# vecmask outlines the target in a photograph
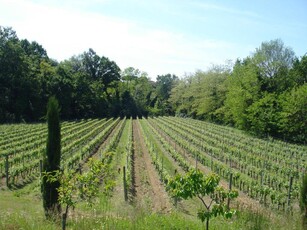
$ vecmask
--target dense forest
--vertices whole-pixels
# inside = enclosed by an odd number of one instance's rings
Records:
[[[212,67],[206,71],[197,71],[181,79],[174,75],[168,74],[157,76],[155,82],[150,79],[146,73],[135,68],[131,67],[121,70],[115,62],[104,56],[100,56],[92,49],[66,60],[60,62],[48,57],[47,52],[43,47],[35,41],[31,42],[26,39],[19,39],[16,33],[12,28],[0,27],[0,123],[21,122],[32,122],[45,120],[47,99],[54,94],[59,100],[61,111],[61,118],[66,120],[96,117],[150,116],[169,115],[185,116],[233,126],[260,136],[274,136],[285,140],[304,143],[307,135],[307,55],[296,57],[292,49],[288,47],[279,39],[262,43],[251,55],[241,60],[236,60],[234,64]]]

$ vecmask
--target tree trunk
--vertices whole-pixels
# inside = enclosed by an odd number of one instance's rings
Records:
[[[66,209],[64,214],[63,212],[62,219],[62,230],[65,230],[66,228],[66,223],[67,219],[68,211],[69,206],[67,204]]]
[[[209,218],[207,218],[206,221],[206,230],[209,230]]]

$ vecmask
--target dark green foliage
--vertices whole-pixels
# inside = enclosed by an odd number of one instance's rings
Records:
[[[61,147],[61,134],[60,130],[59,109],[58,100],[54,97],[50,97],[47,108],[48,135],[47,139],[46,152],[43,158],[43,172],[49,173],[54,173],[54,171],[60,169]],[[53,182],[47,181],[47,177],[42,177],[42,188],[43,204],[46,216],[48,218],[56,216],[60,213],[60,205],[58,202],[58,189],[60,185],[60,181],[51,181]]]
[[[154,105],[157,115],[169,115],[173,114],[173,110],[172,105],[168,100],[170,96],[171,92],[171,89],[175,86],[179,79],[176,75],[167,74],[165,75],[159,75],[157,76],[156,87],[156,91],[157,97],[155,101],[155,105]]]
[[[128,118],[133,117],[135,119],[138,114],[137,108],[136,104],[134,100],[131,96],[129,92],[130,91],[126,91],[122,94],[121,101],[121,107],[122,109],[120,113],[121,117],[127,116]]]
[[[171,90],[174,84],[178,81],[178,77],[174,75],[168,74],[164,75],[158,75],[157,78],[157,83],[156,81],[157,87],[157,94],[162,98],[160,99],[166,100],[169,98]]]
[[[248,58],[242,62],[242,63],[238,61],[234,67],[233,71],[226,81],[227,91],[224,104],[225,114],[225,118],[232,123],[238,128],[248,130],[250,126],[248,118],[248,109],[253,103],[259,99],[260,95],[260,81],[259,83],[257,68],[252,64],[251,60]]]
[[[23,120],[25,114],[29,108],[29,101],[32,95],[30,90],[32,81],[29,75],[29,71],[30,67],[27,61],[27,57],[24,51],[21,46],[18,38],[15,32],[9,28],[4,28],[0,27],[0,122],[10,121],[19,121]]]
[[[254,54],[242,60],[237,60],[231,70],[214,71],[212,75],[212,70],[205,72],[198,72],[186,78],[181,80],[172,88],[169,100],[172,104],[175,111],[178,116],[188,116],[193,118],[204,119],[222,124],[231,125],[254,134],[261,137],[271,136],[294,142],[305,143],[307,136],[306,110],[307,106],[306,88],[307,74],[307,55],[300,58],[296,58],[291,48],[285,46],[282,41],[277,39],[267,42],[263,42]]]
[[[26,40],[19,40],[15,32],[10,28],[0,27],[0,123],[38,121],[44,117],[46,111],[41,105],[46,104],[51,94],[61,99],[60,103],[62,120],[73,119],[105,117],[179,115],[215,122],[220,124],[231,125],[260,136],[272,136],[295,142],[304,143],[306,139],[306,109],[307,105],[306,98],[307,66],[307,55],[300,58],[294,57],[294,52],[279,39],[263,42],[252,55],[241,60],[237,60],[234,65],[229,63],[219,66],[214,66],[206,72],[198,71],[180,80],[174,74],[158,75],[156,82],[151,81],[146,73],[132,67],[127,68],[121,72],[117,64],[106,57],[100,56],[92,49],[59,63],[49,58],[46,51],[40,44]]]
[[[118,90],[120,95],[121,101],[121,110],[120,112],[121,116],[127,115],[138,116],[144,116],[146,117],[149,113],[155,115],[158,113],[153,112],[153,108],[157,99],[157,95],[155,91],[155,83],[151,81],[148,77],[146,72],[141,71],[132,67],[127,67],[122,73],[122,81],[118,85]],[[129,103],[131,104],[131,108],[127,108]]]
[[[92,48],[81,54],[59,63],[49,58],[46,51],[40,44],[26,40],[19,40],[15,32],[10,28],[6,28],[0,27],[0,123],[26,121],[38,121],[44,117],[45,110],[41,105],[47,103],[48,99],[52,94],[61,99],[60,104],[62,109],[61,112],[62,119],[69,119],[114,116],[146,116],[150,113],[155,115],[153,108],[158,97],[163,100],[162,104],[166,104],[166,99],[162,99],[165,95],[158,95],[155,87],[155,83],[150,81],[146,73],[130,67],[125,70],[121,73],[119,68],[115,62],[110,60],[106,57],[97,55]],[[128,101],[136,107],[127,109],[128,104],[123,104],[121,100],[127,96],[126,91],[130,93],[131,100]],[[173,84],[167,84],[166,91],[157,90],[162,93],[166,92],[168,95]],[[170,114],[170,106],[166,109]],[[134,114],[131,114],[132,109]]]
[[[280,119],[278,123],[281,134],[283,135],[285,139],[290,140],[295,142],[306,143],[307,137],[307,83],[298,87],[293,88],[291,91],[281,94],[279,98],[279,102],[281,106]]]
[[[289,70],[289,78],[291,81],[291,86],[298,86],[302,85],[307,82],[307,55],[305,55],[300,59],[296,58],[293,64],[293,68]]]
[[[278,126],[280,110],[281,110],[277,95],[273,93],[272,94],[268,94],[266,95],[261,99],[252,104],[247,110],[248,113],[247,117],[250,124],[250,129],[251,131],[259,136],[265,136],[268,134],[276,136],[278,136]]]

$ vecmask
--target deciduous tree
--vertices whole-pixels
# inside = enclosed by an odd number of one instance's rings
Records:
[[[191,198],[196,197],[202,202],[203,208],[198,211],[197,216],[202,222],[206,221],[206,229],[209,230],[209,219],[220,215],[230,219],[235,212],[235,210],[230,210],[226,202],[228,198],[233,199],[238,196],[238,191],[225,191],[222,187],[218,186],[220,179],[217,175],[213,174],[206,176],[198,170],[192,169],[185,176],[177,175],[169,180],[167,187],[172,196],[179,198],[187,199]]]

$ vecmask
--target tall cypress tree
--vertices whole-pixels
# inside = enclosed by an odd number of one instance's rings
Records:
[[[60,169],[61,147],[61,139],[59,115],[59,105],[57,99],[54,97],[50,97],[48,102],[47,109],[48,134],[47,140],[46,151],[43,157],[43,172],[52,172]],[[60,181],[51,182],[47,181],[47,177],[43,177],[42,182],[42,187],[41,187],[43,199],[43,204],[45,212],[46,217],[49,218],[55,217],[59,214],[61,210],[60,205],[58,202],[58,193],[57,189],[60,185]]]

